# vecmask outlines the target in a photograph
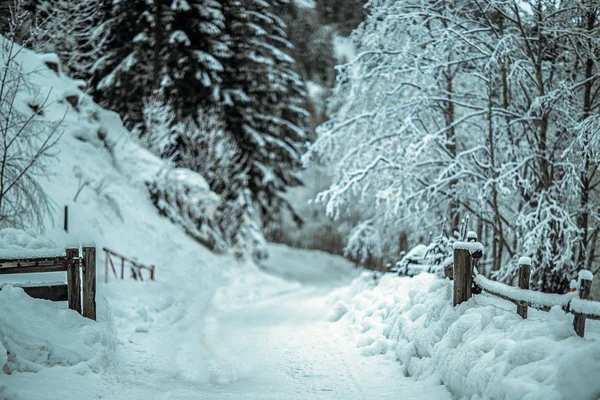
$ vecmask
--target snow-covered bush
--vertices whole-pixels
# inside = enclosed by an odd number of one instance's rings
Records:
[[[190,169],[197,172],[207,180],[213,190],[222,191],[228,184],[231,173],[231,166],[238,157],[239,152],[234,142],[226,135],[224,123],[217,110],[198,108],[196,119],[189,119],[183,126],[179,136],[180,144],[176,157],[178,166]]]
[[[160,213],[182,227],[192,237],[213,251],[225,248],[226,244],[215,222],[215,214],[221,200],[215,193],[211,191],[205,179],[200,175],[187,169],[181,168],[172,169],[168,168],[159,172],[155,179],[147,183],[151,198]]]
[[[183,128],[182,124],[175,123],[175,114],[170,104],[166,103],[160,95],[144,100],[143,119],[143,123],[135,127],[133,133],[140,137],[140,142],[153,153],[161,158],[173,153],[175,148],[176,141]]]
[[[445,268],[452,264],[453,260],[453,249],[452,244],[455,238],[449,238],[444,235],[440,235],[433,238],[429,245],[419,244],[406,253],[396,265],[396,270],[399,275],[415,276],[423,272],[427,272],[435,274],[441,277],[445,276]]]

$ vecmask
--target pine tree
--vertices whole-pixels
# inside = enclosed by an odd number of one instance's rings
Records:
[[[95,66],[93,81],[96,100],[103,106],[119,113],[128,128],[132,128],[143,122],[143,102],[153,94],[159,87],[161,75],[162,56],[161,52],[162,34],[166,17],[163,13],[165,0],[133,0],[113,3],[108,12],[108,22],[111,32],[111,39],[106,54]]]
[[[303,83],[297,73],[293,71],[294,60],[288,54],[292,46],[286,38],[285,23],[273,13],[274,7],[280,5],[280,1],[246,0],[227,0],[222,3],[227,24],[226,29],[231,56],[225,62],[223,89],[224,101],[224,116],[228,131],[237,144],[241,152],[240,161],[246,166],[248,177],[248,186],[264,225],[269,222],[284,206],[294,212],[281,195],[287,188],[301,183],[294,173],[300,166],[300,155],[305,137],[304,129],[307,113],[303,107],[305,93]]]
[[[223,40],[223,31],[225,23],[219,2],[214,0],[173,0],[169,10],[172,15],[172,24],[166,28],[169,33],[165,45],[165,68],[169,80],[165,84],[165,95],[171,99],[180,118],[184,118],[189,116],[196,117],[197,107],[208,107],[214,104],[219,98],[219,89],[223,67],[220,59],[227,56],[228,50]]]
[[[223,40],[224,19],[219,2],[213,0],[135,0],[127,2],[116,2],[109,9],[112,36],[108,53],[98,64],[95,81],[98,99],[107,107],[119,112],[130,128],[143,123],[141,116],[144,101],[158,93],[172,105],[178,123],[189,117],[195,118],[198,106],[208,107],[218,102],[220,77],[223,67],[219,60],[227,55],[227,48]]]

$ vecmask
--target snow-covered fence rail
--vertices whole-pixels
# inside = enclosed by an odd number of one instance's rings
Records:
[[[109,270],[109,266],[117,279],[118,275],[112,259],[113,256],[121,259],[120,270],[120,279],[124,279],[125,262],[129,264],[131,269],[131,276],[137,280],[138,278],[143,281],[142,269],[149,271],[149,279],[154,281],[155,275],[155,265],[147,266],[136,260],[131,259],[115,252],[105,247],[102,249],[105,253],[105,283],[108,283]]]
[[[519,288],[491,280],[477,273],[476,267],[482,255],[483,246],[475,240],[468,242],[455,242],[454,247],[454,263],[453,268],[454,290],[454,306],[458,305],[468,300],[474,294],[485,292],[511,302],[517,305],[517,313],[523,318],[527,318],[527,312],[529,307],[548,312],[553,307],[558,306],[574,315],[573,325],[577,335],[584,337],[586,319],[600,320],[600,302],[589,300],[591,284],[593,277],[592,273],[586,270],[580,271],[577,291],[565,294],[555,294],[545,293],[529,290],[531,261],[528,257],[522,257],[519,261]]]
[[[11,254],[0,254],[0,275],[57,272],[67,272],[67,283],[51,283],[41,286],[21,285],[17,284],[13,286],[20,286],[29,296],[54,301],[67,301],[69,308],[74,310],[86,317],[95,320],[96,316],[96,303],[95,299],[96,287],[96,247],[83,247],[81,256],[78,248],[69,248],[65,250],[52,250],[34,251],[30,253],[18,252]],[[82,273],[80,278],[80,269]]]

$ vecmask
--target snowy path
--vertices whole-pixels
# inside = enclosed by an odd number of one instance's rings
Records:
[[[353,272],[331,260],[299,258],[299,251],[281,247],[271,249],[273,256],[266,269],[287,279],[281,279],[261,272],[244,270],[230,276],[231,284],[218,291],[208,314],[205,344],[213,359],[209,385],[204,388],[206,399],[339,399],[343,400],[366,399],[440,399],[451,398],[445,388],[439,385],[413,381],[403,376],[398,362],[382,357],[362,357],[343,325],[326,322],[331,306],[327,304],[326,297],[334,287],[349,283]]]
[[[233,267],[223,273],[225,281],[205,310],[207,290],[192,290],[199,284],[191,279],[184,290],[177,291],[175,286],[167,293],[157,296],[155,291],[138,292],[131,312],[120,311],[112,306],[119,342],[115,345],[115,361],[98,373],[77,374],[75,368],[61,371],[60,367],[46,368],[37,373],[12,374],[7,384],[19,395],[15,398],[31,400],[54,398],[73,399],[182,400],[203,399],[279,399],[283,400],[334,399],[346,400],[363,399],[431,399],[442,400],[451,398],[447,390],[436,382],[417,381],[403,376],[398,362],[390,356],[363,357],[355,346],[356,342],[344,325],[325,321],[331,307],[325,299],[334,288],[348,284],[353,275],[352,266],[340,259],[313,252],[304,252],[280,246],[273,248],[274,257],[264,266],[268,273],[248,265]],[[136,289],[123,283],[110,291],[114,305],[133,299],[126,288]],[[187,277],[183,273],[176,281],[180,282]],[[150,304],[151,308],[143,308],[141,304]]]
[[[211,387],[211,398],[220,399],[384,399],[439,399],[450,398],[443,387],[419,383],[403,377],[397,363],[381,358],[366,358],[361,356],[355,346],[329,323],[322,321],[327,312],[324,297],[328,290],[313,288],[300,288],[287,293],[273,295],[251,304],[219,310],[213,318],[207,342],[214,355],[216,363],[212,378],[212,382],[221,383]]]

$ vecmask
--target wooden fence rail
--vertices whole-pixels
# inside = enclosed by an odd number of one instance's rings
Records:
[[[55,301],[68,301],[68,307],[88,318],[96,320],[96,303],[95,299],[96,287],[96,247],[83,247],[81,256],[78,248],[67,248],[64,253],[47,256],[29,257],[6,257],[0,260],[0,275],[32,273],[67,272],[67,284],[50,284],[43,286],[22,286],[23,290],[31,297]],[[83,276],[83,286],[81,282],[80,269]]]
[[[131,270],[131,277],[137,280],[138,278],[143,281],[142,269],[149,271],[149,279],[153,281],[155,278],[155,265],[147,266],[136,260],[128,258],[109,249],[104,246],[103,250],[105,254],[105,283],[108,283],[109,269],[109,264],[112,271],[116,278],[118,278],[118,274],[112,259],[113,256],[121,259],[120,268],[120,279],[123,280],[124,278],[125,263],[128,263]]]
[[[454,263],[453,268],[454,290],[454,305],[456,306],[470,299],[473,294],[485,292],[516,304],[518,314],[523,318],[527,318],[527,311],[529,307],[548,312],[553,306],[560,306],[564,310],[574,315],[573,326],[577,335],[583,337],[585,333],[585,323],[586,319],[600,320],[600,302],[589,300],[593,276],[591,272],[584,270],[579,272],[578,291],[565,294],[557,294],[537,292],[529,289],[531,270],[531,260],[527,257],[522,257],[519,261],[519,286],[515,287],[491,280],[477,273],[476,267],[483,253],[483,246],[477,242],[477,238],[471,235],[469,242],[455,242],[454,247]]]
[[[483,247],[472,234],[469,242],[455,242],[454,247],[454,262],[453,269],[454,291],[454,306],[458,305],[468,300],[474,294],[485,292],[516,304],[516,312],[523,318],[527,318],[529,307],[548,312],[553,306],[559,306],[574,315],[573,323],[575,332],[580,336],[584,337],[586,319],[600,320],[600,302],[589,300],[590,290],[593,277],[591,272],[584,270],[579,273],[578,291],[565,294],[550,294],[529,290],[530,282],[531,260],[523,256],[519,261],[519,271],[518,288],[491,280],[478,273],[476,267],[483,253]]]

